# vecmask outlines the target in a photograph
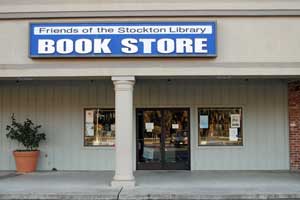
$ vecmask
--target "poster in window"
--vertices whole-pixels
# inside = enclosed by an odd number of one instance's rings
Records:
[[[200,128],[202,128],[207,129],[208,127],[208,115],[200,115],[200,126],[199,124]]]
[[[145,123],[145,128],[147,131],[148,132],[152,132],[154,128],[154,123],[150,123],[152,122],[148,123]]]
[[[231,128],[240,128],[240,114],[232,114],[230,115],[231,119]]]
[[[179,129],[179,124],[172,124],[172,129]]]
[[[86,115],[86,120],[85,118],[86,122],[87,123],[93,123],[94,121],[94,111],[92,110],[86,110],[85,117]]]
[[[94,124],[92,123],[87,123],[85,124],[86,128],[86,136],[94,136]]]
[[[115,124],[112,124],[110,125],[111,131],[115,131]]]
[[[153,160],[154,156],[154,149],[153,148],[145,147],[144,146],[143,152],[143,156],[146,160],[147,159]]]
[[[229,140],[232,141],[238,141],[238,129],[236,128],[230,128],[229,131]]]

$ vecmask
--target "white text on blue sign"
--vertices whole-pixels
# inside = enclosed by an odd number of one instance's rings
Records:
[[[136,56],[140,57],[147,56],[197,56],[201,57],[216,56],[216,43],[215,32],[216,26],[214,22],[204,22],[194,23],[154,23],[148,24],[144,23],[120,24],[96,24],[98,23],[89,24],[31,24],[30,37],[30,57],[109,57]]]

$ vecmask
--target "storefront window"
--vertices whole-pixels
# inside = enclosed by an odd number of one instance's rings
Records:
[[[115,144],[115,113],[114,109],[106,109],[95,108],[91,109],[84,109],[84,146],[114,146]]]
[[[198,120],[199,118],[198,124],[199,142],[199,146],[207,146],[211,145],[212,146],[221,145],[225,146],[226,145],[243,145],[242,124],[242,108],[198,108]]]

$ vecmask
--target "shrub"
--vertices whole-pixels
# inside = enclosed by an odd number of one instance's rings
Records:
[[[39,129],[41,128],[41,125],[34,125],[34,123],[29,119],[27,119],[22,123],[17,122],[13,114],[11,117],[11,121],[12,121],[11,125],[7,125],[6,130],[9,132],[6,134],[7,138],[8,138],[12,140],[16,140],[18,143],[23,145],[26,149],[24,150],[16,150],[19,151],[34,151],[38,149],[40,141],[45,140],[46,140],[46,136],[45,133],[39,133]]]

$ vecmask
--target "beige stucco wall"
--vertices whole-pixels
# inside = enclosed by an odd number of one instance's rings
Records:
[[[116,19],[112,18],[84,19],[72,19],[6,20],[0,21],[0,76],[5,77],[40,76],[38,77],[57,76],[104,76],[119,75],[156,76],[197,75],[201,76],[212,75],[238,75],[243,76],[280,75],[278,76],[300,75],[300,17],[214,17],[182,18],[128,18]],[[30,22],[69,22],[90,21],[101,22],[116,21],[120,22],[137,21],[210,21],[213,20],[217,22],[217,58],[134,58],[114,59],[104,58],[93,59],[89,58],[83,59],[32,59],[28,57],[28,31]]]
[[[17,0],[1,0],[0,12],[36,12],[47,11],[45,12],[54,11],[96,11],[119,10],[178,10],[217,9],[286,9],[300,9],[300,2],[296,0],[223,0],[188,0],[184,1],[176,0],[166,0],[162,1],[158,0],[144,0],[140,1],[132,0],[110,0],[112,1],[104,0],[91,0],[87,1],[77,0],[46,0],[48,1],[32,0],[23,1]]]

